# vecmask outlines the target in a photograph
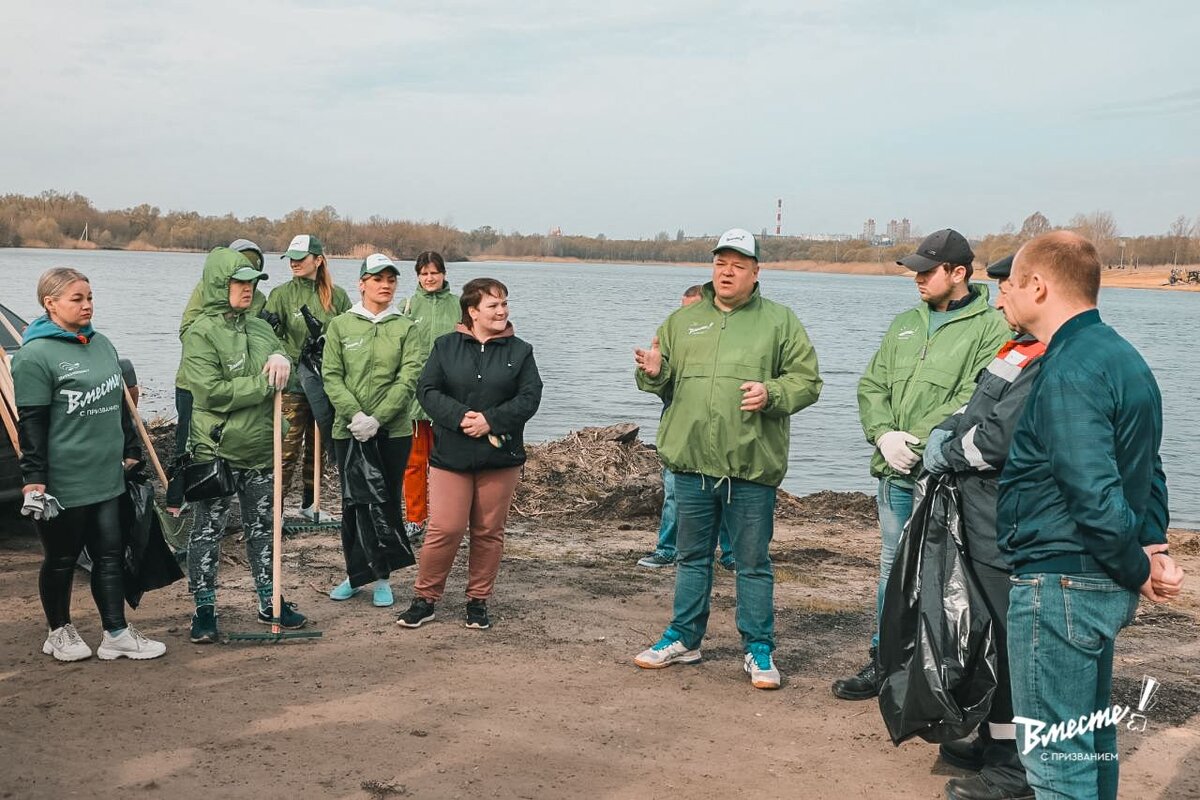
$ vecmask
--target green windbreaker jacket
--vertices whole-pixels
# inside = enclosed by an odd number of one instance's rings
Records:
[[[748,303],[728,313],[715,307],[713,283],[705,284],[703,301],[675,310],[657,330],[664,363],[659,375],[652,379],[639,369],[635,371],[638,388],[672,399],[658,428],[657,449],[664,463],[674,471],[736,478],[778,487],[786,473],[790,435],[790,416],[817,401],[823,384],[818,371],[817,357],[803,326],[791,309],[761,297],[757,283]],[[768,405],[761,412],[741,412],[742,392],[739,387],[746,381],[763,382],[768,390]]]
[[[410,411],[416,386],[426,355],[415,335],[416,326],[393,309],[388,309],[376,321],[360,303],[345,313],[334,318],[327,327],[322,372],[325,389],[335,409],[333,436],[336,440],[351,437],[347,427],[356,412],[361,411],[376,418],[390,437],[412,436],[412,422]]]
[[[269,324],[246,312],[234,312],[228,301],[228,285],[233,272],[249,263],[239,252],[217,247],[206,259],[202,280],[202,313],[184,333],[181,375],[195,397],[189,440],[192,454],[199,460],[207,460],[216,455],[226,459],[234,467],[246,469],[270,469],[273,459],[272,391],[262,370],[269,356],[285,351]]]
[[[315,281],[309,279],[294,278],[272,289],[266,301],[265,309],[278,315],[281,321],[279,335],[289,359],[296,364],[302,348],[309,335],[307,326],[300,310],[306,304],[311,312],[326,327],[332,318],[349,310],[351,304],[345,290],[335,284],[332,295],[332,310],[327,312],[321,304]],[[302,393],[298,373],[294,369],[286,391],[293,394]]]
[[[922,441],[911,448],[919,454],[933,428],[967,403],[974,391],[977,375],[992,359],[1011,333],[1001,313],[988,305],[988,286],[971,284],[977,295],[958,315],[929,336],[929,306],[924,303],[896,316],[858,384],[858,399],[860,419],[865,436],[872,445],[880,434],[895,430],[908,432]],[[907,482],[912,478],[892,471],[877,448],[871,459],[871,475]]]
[[[423,351],[422,365],[432,349],[433,343],[438,337],[454,331],[461,318],[461,309],[458,296],[450,291],[449,284],[445,283],[442,288],[436,292],[428,293],[418,286],[416,293],[408,299],[396,303],[403,315],[414,323],[413,335]],[[414,398],[409,415],[415,420],[430,420],[429,416]]]
[[[180,341],[188,328],[201,314],[203,305],[203,281],[195,286],[182,315],[179,331]],[[264,307],[267,299],[263,293],[256,285],[251,305],[247,313],[251,316],[257,316]],[[175,379],[175,386],[182,389],[189,388],[183,383],[182,360]],[[247,259],[246,266],[253,266]]]

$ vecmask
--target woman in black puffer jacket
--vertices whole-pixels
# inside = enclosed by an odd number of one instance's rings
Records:
[[[538,409],[543,387],[530,344],[516,337],[508,318],[508,289],[499,281],[483,277],[466,283],[461,296],[462,319],[455,331],[437,338],[417,386],[417,398],[434,423],[434,445],[430,460],[430,515],[428,529],[420,554],[413,603],[396,621],[404,627],[417,627],[434,618],[434,606],[444,592],[446,579],[463,536],[470,530],[466,619],[467,628],[490,628],[486,602],[492,593],[502,554],[504,527],[525,458],[522,428]]]

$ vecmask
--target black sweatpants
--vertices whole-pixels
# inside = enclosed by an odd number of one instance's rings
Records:
[[[93,561],[91,576],[91,591],[105,630],[111,632],[127,627],[124,612],[123,559],[124,545],[119,512],[119,496],[96,504],[66,509],[49,522],[34,522],[43,546],[45,556],[39,575],[39,593],[49,628],[53,630],[71,622],[70,607],[73,579],[77,560],[85,544]]]

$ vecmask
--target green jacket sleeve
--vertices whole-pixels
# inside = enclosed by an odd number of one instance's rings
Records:
[[[379,407],[372,413],[379,421],[386,421],[410,409],[415,395],[417,382],[424,366],[426,355],[418,343],[409,340],[415,328],[410,327],[402,346],[401,360],[396,378],[386,393]],[[392,432],[395,436],[401,432]]]
[[[641,368],[635,368],[635,378],[638,389],[655,394],[661,398],[669,396],[673,379],[669,356],[671,347],[667,324],[665,323],[658,328],[656,335],[659,340],[660,350],[662,354],[662,367],[657,377],[648,376]]]
[[[191,325],[201,313],[203,304],[202,295],[202,286],[198,283],[191,294],[183,313],[179,329],[179,336],[181,340],[184,334]]]
[[[340,416],[350,418],[356,413],[363,410],[359,401],[347,386],[340,332],[340,326],[335,318],[327,328],[326,339],[323,355],[321,370],[322,381],[327,395]]]
[[[819,374],[817,355],[805,331],[798,321],[792,318],[787,337],[784,343],[779,376],[764,382],[768,393],[768,402],[762,413],[769,417],[787,417],[812,404],[818,400],[823,384]]]
[[[859,382],[857,395],[861,425],[868,442],[873,445],[881,434],[895,429],[896,424],[894,412],[891,406],[890,387],[887,382],[892,354],[890,328],[879,349],[873,356],[865,372]]]
[[[202,333],[190,329],[184,336],[182,372],[198,406],[217,413],[226,413],[259,404],[271,391],[265,373],[259,372],[249,375],[230,378],[224,375],[217,350]]]
[[[1039,418],[1049,422],[1038,426],[1037,432],[1049,457],[1051,471],[1066,504],[1067,511],[1077,526],[1089,552],[1112,578],[1125,587],[1136,591],[1149,576],[1150,568],[1140,540],[1141,529],[1136,515],[1126,500],[1117,463],[1113,422],[1115,404],[1111,395],[1089,374],[1060,373],[1043,382],[1039,394]]]
[[[1169,522],[1169,512],[1167,486],[1160,453],[1155,453],[1154,471],[1148,503],[1144,515],[1139,535],[1139,543],[1143,546],[1166,543],[1168,538],[1166,533]]]

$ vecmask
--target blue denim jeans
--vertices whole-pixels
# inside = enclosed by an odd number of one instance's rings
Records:
[[[870,645],[876,648],[879,638],[878,630],[883,604],[884,593],[904,527],[912,513],[913,501],[913,489],[896,483],[888,478],[881,478],[879,482],[877,505],[881,537],[880,566],[880,575],[877,586],[877,626]]]
[[[677,530],[677,511],[675,493],[675,475],[670,469],[663,467],[663,484],[664,498],[659,533],[655,553],[667,559],[674,560],[677,552],[676,542]],[[719,528],[718,543],[722,560],[732,559],[733,555],[727,519],[723,517]]]
[[[1120,629],[1132,621],[1139,599],[1139,594],[1123,587],[1104,574],[1069,575],[1039,573],[1013,576],[1008,617],[1008,645],[1018,749],[1030,783],[1039,798],[1095,798],[1113,800],[1118,796],[1117,726],[1101,725],[1069,738],[1028,746],[1026,737],[1036,732],[1037,725],[1022,718],[1046,724],[1040,735],[1046,736],[1055,723],[1088,718],[1094,713],[1110,707],[1114,640]]]
[[[693,473],[679,473],[674,476],[678,514],[676,580],[671,629],[689,650],[699,647],[707,628],[713,573],[713,553],[723,520],[727,520],[736,564],[736,623],[746,649],[750,644],[765,643],[774,651],[773,571],[769,554],[769,545],[772,538],[776,491],[774,487],[733,478],[720,479]]]

